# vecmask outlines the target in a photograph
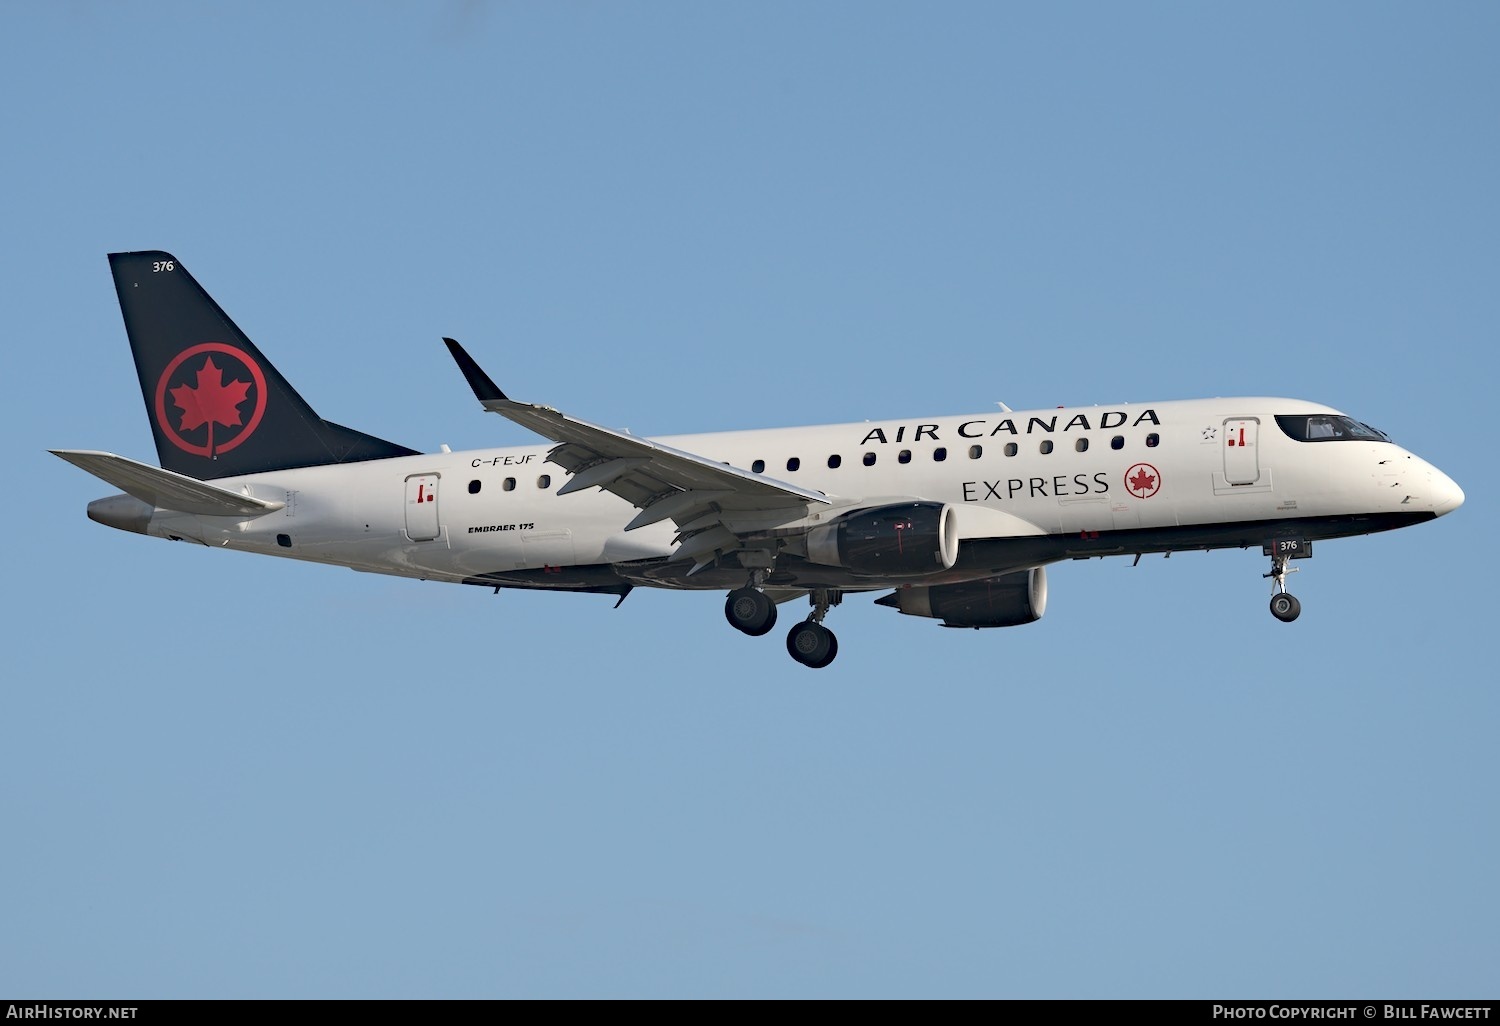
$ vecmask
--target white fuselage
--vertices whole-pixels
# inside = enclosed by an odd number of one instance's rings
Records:
[[[1297,399],[1232,398],[1015,412],[656,438],[657,442],[827,494],[836,500],[830,513],[892,496],[1000,512],[1004,518],[975,518],[964,539],[1021,535],[1119,539],[1105,552],[1170,549],[1173,530],[1228,524],[1261,524],[1268,538],[1285,522],[1311,525],[1343,518],[1352,525],[1324,536],[1365,533],[1399,523],[1358,528],[1358,518],[1410,515],[1412,521],[1442,514],[1462,503],[1462,492],[1445,474],[1415,455],[1385,440],[1302,441],[1286,434],[1276,416],[1338,413]],[[214,482],[258,499],[286,503],[280,511],[248,520],[155,510],[145,533],[422,579],[461,581],[518,570],[548,573],[555,568],[634,565],[671,558],[677,529],[668,521],[624,531],[637,509],[598,488],[558,496],[569,475],[547,461],[550,442],[527,446],[441,453],[265,473]],[[676,587],[722,587],[714,575],[646,581]]]

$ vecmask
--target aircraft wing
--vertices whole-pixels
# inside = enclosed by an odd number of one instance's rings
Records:
[[[573,475],[557,492],[562,495],[596,486],[619,496],[641,511],[626,527],[628,531],[671,518],[685,533],[677,554],[681,558],[706,556],[740,547],[735,527],[745,522],[802,518],[811,507],[830,504],[829,495],[574,418],[549,407],[518,402],[508,398],[454,339],[444,341],[483,407],[558,443],[547,458]]]
[[[112,453],[81,450],[49,450],[55,455],[152,506],[179,512],[204,515],[254,517],[282,509],[286,503],[263,500],[177,473],[140,463]]]

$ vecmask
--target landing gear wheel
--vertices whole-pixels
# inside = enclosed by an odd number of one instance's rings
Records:
[[[1272,554],[1272,570],[1262,576],[1273,580],[1274,590],[1269,606],[1271,613],[1281,622],[1291,622],[1297,619],[1301,610],[1300,602],[1286,591],[1286,577],[1291,573],[1297,572],[1297,568],[1289,568],[1288,563],[1292,556],[1284,551]],[[1269,543],[1264,551],[1272,551],[1273,546]]]
[[[762,591],[747,587],[730,591],[725,604],[725,616],[729,623],[738,630],[750,636],[757,637],[766,634],[774,627],[777,617],[776,605]]]
[[[795,625],[788,635],[787,642],[788,653],[797,661],[811,668],[821,668],[830,664],[837,655],[838,647],[836,636],[821,624],[808,620]]]
[[[1291,622],[1297,619],[1301,610],[1300,601],[1290,594],[1285,592],[1274,595],[1270,601],[1270,611],[1277,619],[1286,622]]]

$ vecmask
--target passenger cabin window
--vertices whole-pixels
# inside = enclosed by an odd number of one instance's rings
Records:
[[[901,450],[898,454],[898,462],[905,465],[911,461],[911,450]]]
[[[982,445],[971,445],[969,449],[969,459],[979,459],[982,455]]]
[[[830,469],[838,469],[841,465],[841,456],[836,454],[828,457],[827,464]]]
[[[1123,436],[1117,435],[1112,437],[1111,442],[1111,448],[1114,450],[1121,450],[1124,446],[1124,440]]]
[[[872,452],[866,452],[863,457],[863,462],[865,466],[871,466],[875,465],[877,458],[876,453]]]
[[[1341,415],[1320,415],[1300,416],[1278,415],[1274,418],[1282,431],[1295,440],[1305,442],[1340,441],[1350,440],[1390,442],[1389,436],[1375,428]]]
[[[550,475],[541,475],[536,482],[539,489],[546,489],[550,487],[551,481]]]
[[[470,481],[468,485],[468,492],[471,494],[478,494],[481,489],[481,481],[477,479]]]
[[[763,473],[765,469],[765,461],[761,459],[756,459],[751,466],[752,472],[758,474]]]
[[[800,458],[792,457],[787,460],[786,467],[788,472],[796,472],[800,467]]]
[[[1089,446],[1089,440],[1085,437],[1080,437],[1075,442],[1075,451],[1080,453],[1088,451]]]
[[[1050,454],[1054,448],[1054,444],[1052,440],[1048,439],[1044,439],[1040,443],[1039,449],[1042,454]]]
[[[1008,457],[1015,457],[1018,453],[1018,444],[1014,442],[1008,442],[1004,447],[1004,454]]]
[[[946,460],[947,455],[947,451],[945,447],[937,447],[933,453],[933,458],[935,462],[941,462]]]
[[[1159,434],[1153,432],[1148,434],[1146,437],[1146,446],[1150,448],[1158,447],[1159,443]]]
[[[503,490],[508,491],[513,491],[516,486],[516,479],[513,477],[508,477],[504,479],[503,486]]]

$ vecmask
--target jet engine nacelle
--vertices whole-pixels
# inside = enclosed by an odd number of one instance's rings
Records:
[[[897,607],[901,613],[943,619],[944,626],[980,628],[1014,626],[1034,622],[1044,615],[1047,596],[1046,570],[1041,567],[982,580],[948,585],[902,588],[876,603]]]
[[[811,530],[807,536],[808,560],[819,564],[842,567],[860,574],[886,577],[919,576],[950,569],[958,558],[957,512],[951,505],[925,502],[907,502],[859,510]]]

